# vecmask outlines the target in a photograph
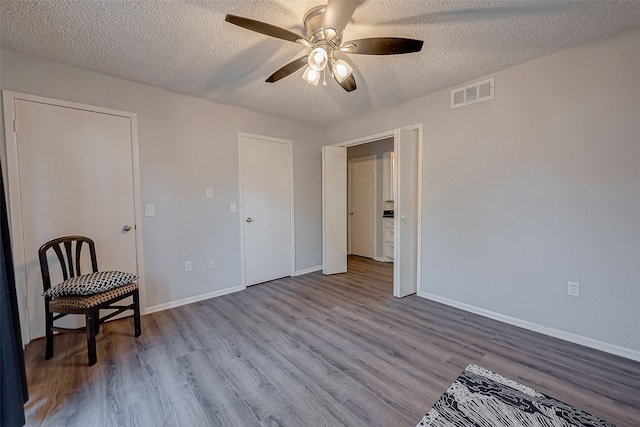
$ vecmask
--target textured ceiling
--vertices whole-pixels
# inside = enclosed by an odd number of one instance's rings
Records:
[[[224,15],[229,13],[267,22],[303,34],[302,18],[305,12],[322,1],[261,0],[205,1],[39,0],[0,0],[2,47],[4,47],[114,76],[214,101],[322,126],[368,113],[471,80],[539,57],[629,29],[640,26],[640,0],[621,1],[458,0],[435,1],[419,0],[363,0],[343,33],[344,40],[381,36],[417,38],[425,41],[422,52],[397,56],[348,55],[359,88],[348,94],[332,80],[314,87],[301,80],[302,70],[274,84],[263,82],[275,70],[309,50],[300,45],[264,36],[224,22]]]

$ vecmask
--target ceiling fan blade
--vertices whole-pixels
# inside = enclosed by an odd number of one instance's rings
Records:
[[[303,37],[287,30],[270,24],[255,20],[238,16],[227,14],[225,18],[225,21],[250,30],[269,36],[292,42],[297,42],[305,45],[309,45],[309,42]]]
[[[340,35],[351,18],[360,0],[328,0],[324,17],[324,29],[333,28],[339,36]]]
[[[420,40],[403,38],[385,37],[370,38],[348,41],[344,43],[340,50],[349,53],[375,55],[386,55],[403,54],[415,52],[419,52],[422,48],[424,42]]]
[[[295,72],[304,66],[308,63],[308,56],[303,56],[292,61],[279,69],[267,78],[266,82],[273,83]]]

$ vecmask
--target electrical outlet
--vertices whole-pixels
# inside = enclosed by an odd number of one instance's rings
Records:
[[[567,292],[569,296],[579,297],[580,295],[580,283],[576,282],[568,282],[568,285]]]
[[[192,262],[190,261],[185,261],[184,266],[184,270],[185,272],[189,272],[192,271]]]
[[[214,269],[214,259],[209,259],[208,264],[208,268],[210,269]]]

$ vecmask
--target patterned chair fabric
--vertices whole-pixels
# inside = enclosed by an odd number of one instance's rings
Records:
[[[128,294],[138,289],[138,283],[131,283],[108,291],[92,295],[84,296],[74,295],[57,297],[53,298],[49,304],[49,309],[59,309],[63,308],[70,309],[85,309],[100,305],[120,296]]]

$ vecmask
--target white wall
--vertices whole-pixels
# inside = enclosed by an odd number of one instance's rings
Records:
[[[417,99],[396,107],[333,126],[326,133],[327,143],[335,143],[417,123],[424,123],[423,153],[422,293],[463,304],[635,351],[640,351],[640,77],[640,29],[636,29],[495,74],[495,100],[450,110],[450,90]],[[567,281],[581,282],[581,297],[567,296]]]
[[[321,158],[322,132],[320,128],[198,99],[72,67],[47,60],[2,49],[0,87],[4,89],[132,112],[138,114],[142,204],[154,203],[156,216],[143,219],[143,235],[147,306],[153,306],[241,285],[239,215],[229,213],[229,202],[238,202],[238,131],[246,132],[294,141],[294,169],[296,256],[296,271],[321,265]],[[205,199],[205,187],[214,187],[214,199]],[[193,260],[193,272],[183,272],[185,260]],[[216,268],[208,271],[207,262],[209,258],[215,258]],[[2,133],[2,150],[4,154],[4,133]]]

